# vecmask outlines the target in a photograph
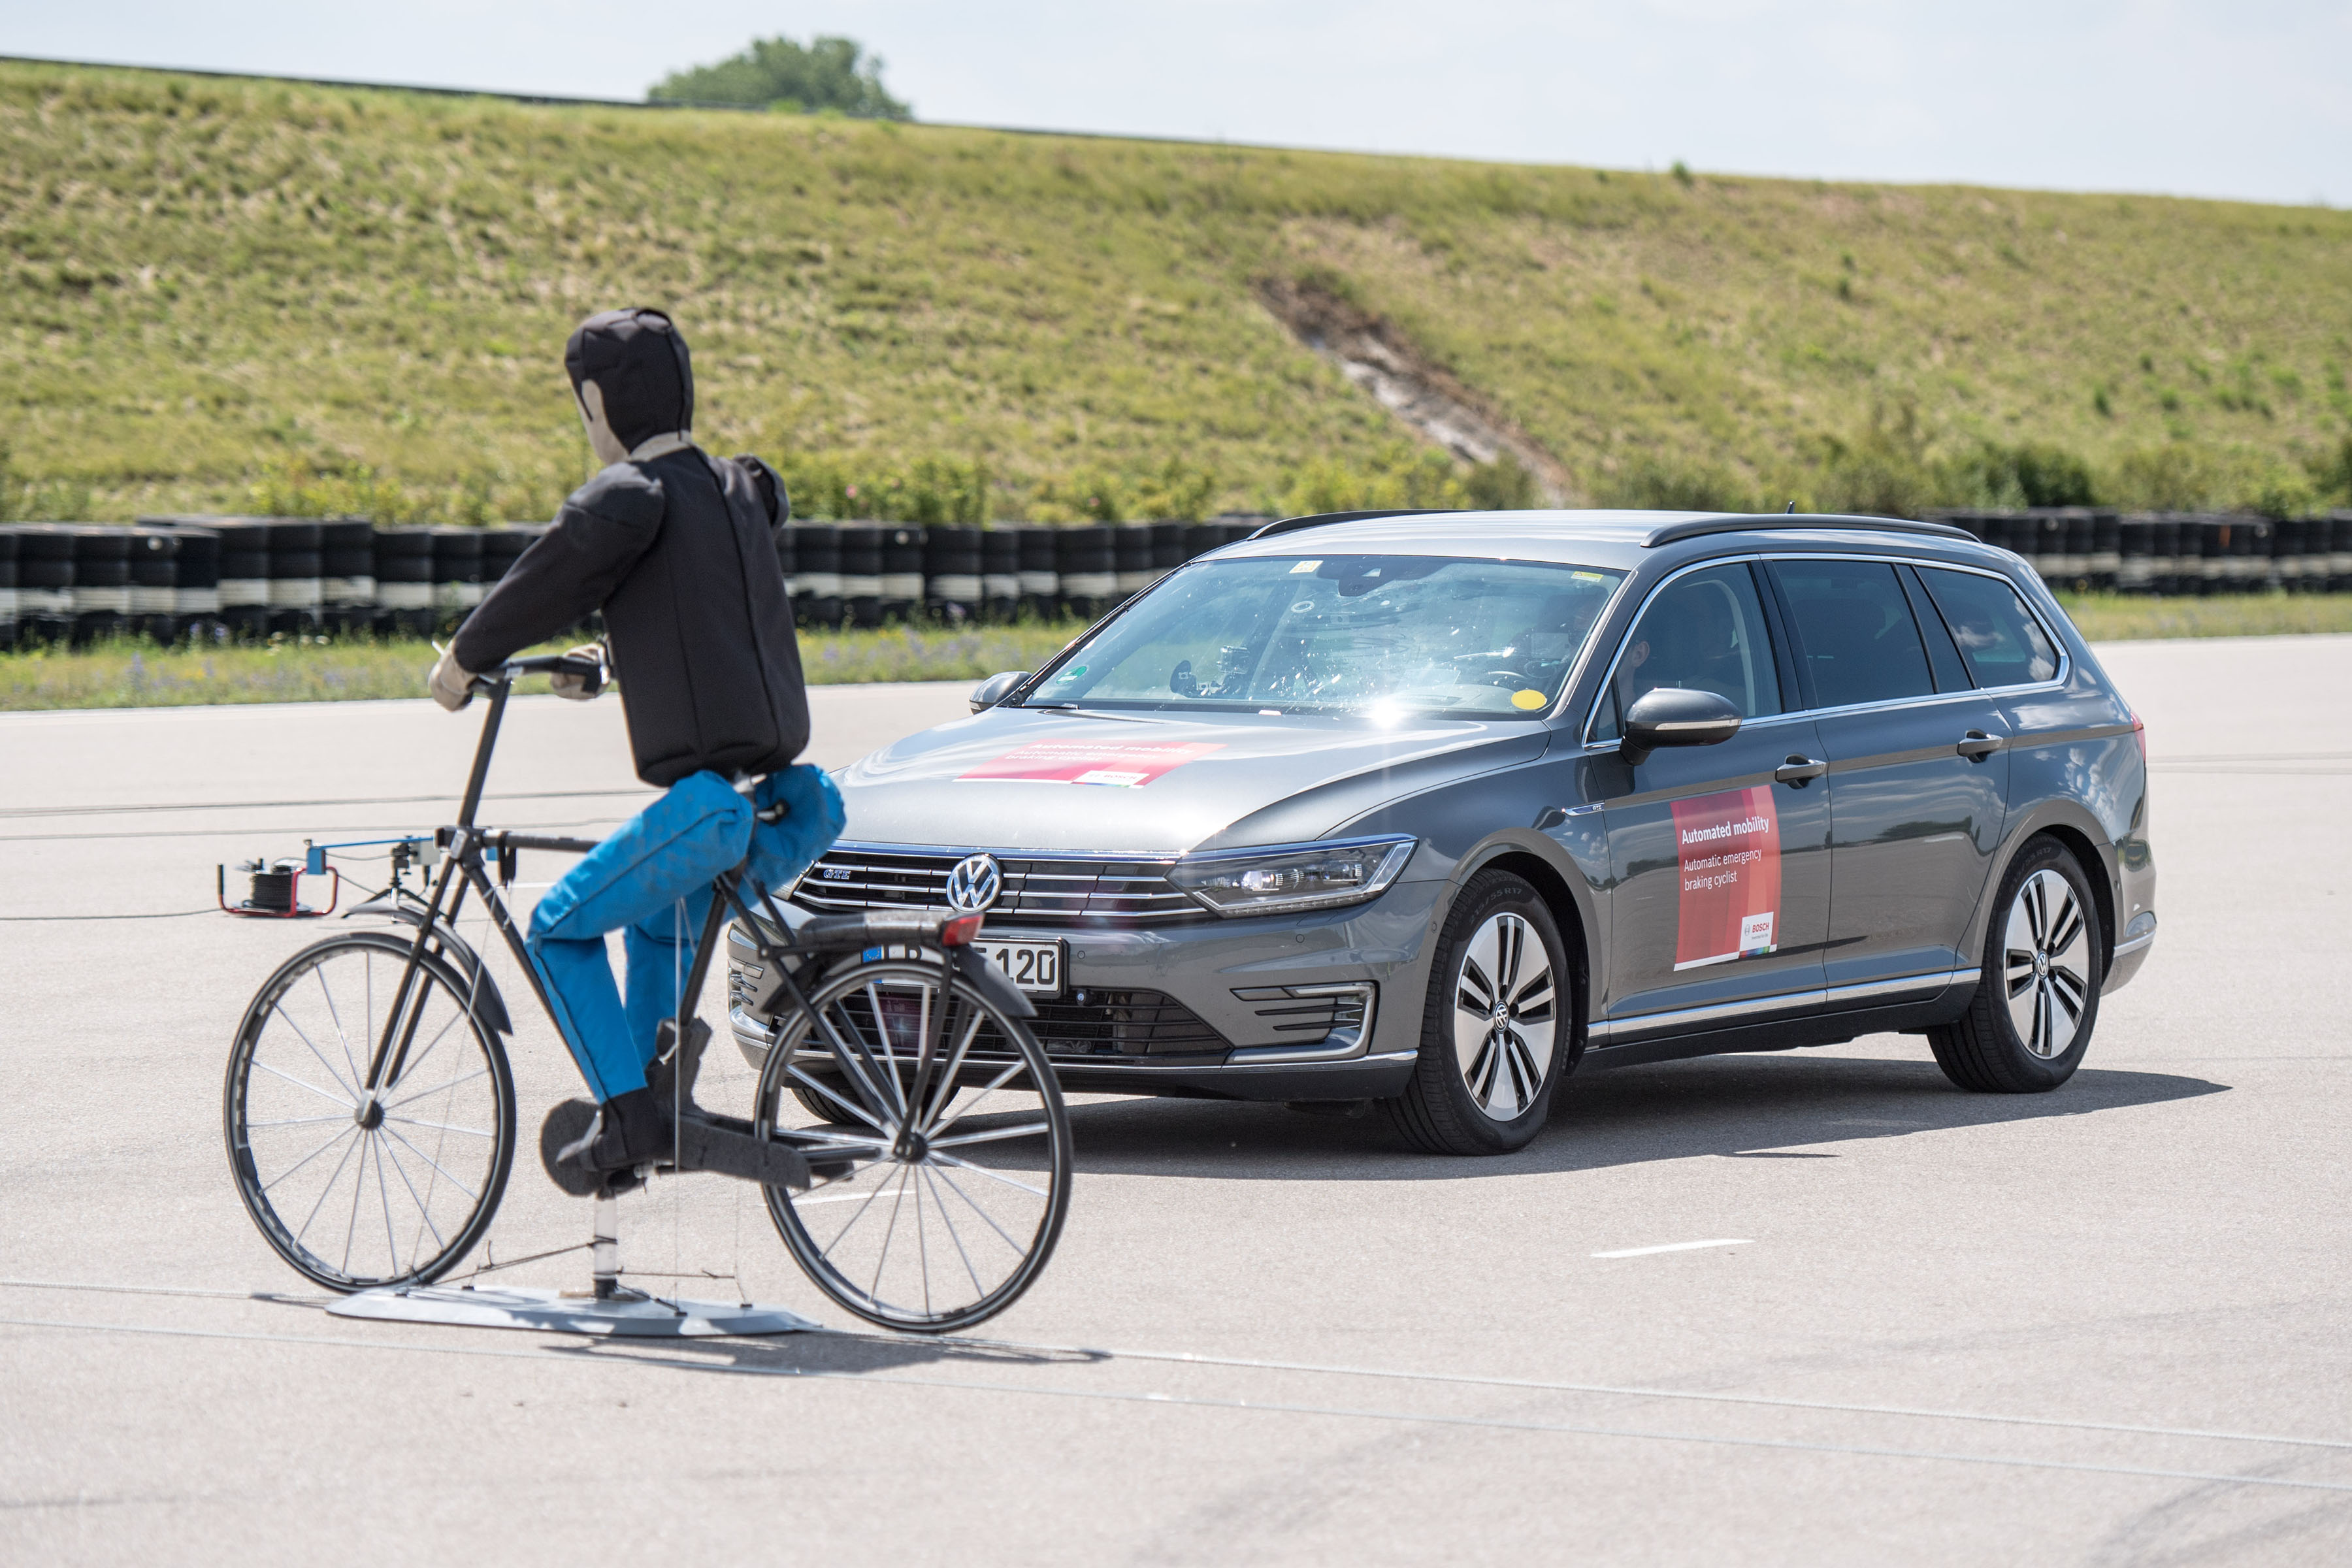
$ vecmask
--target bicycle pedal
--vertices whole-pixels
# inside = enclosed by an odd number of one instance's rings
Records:
[[[551,1108],[541,1126],[539,1147],[544,1169],[556,1186],[571,1196],[593,1196],[604,1181],[604,1175],[557,1160],[558,1153],[585,1135],[596,1122],[599,1109],[593,1101],[574,1099],[564,1100]]]
[[[772,1186],[805,1190],[813,1184],[809,1165],[800,1152],[787,1145],[755,1136],[749,1124],[729,1118],[691,1115],[680,1118],[676,1159],[678,1171],[708,1171]]]

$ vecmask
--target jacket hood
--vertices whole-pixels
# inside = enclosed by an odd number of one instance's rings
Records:
[[[842,775],[849,839],[863,842],[995,848],[1168,854],[1328,837],[1382,804],[1453,779],[1531,759],[1544,750],[1548,733],[1539,723],[1416,719],[1391,725],[1359,719],[1082,713],[999,707],[909,736],[859,761]]]

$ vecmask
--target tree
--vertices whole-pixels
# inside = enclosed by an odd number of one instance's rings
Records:
[[[717,63],[672,73],[648,90],[647,100],[734,104],[808,112],[831,109],[858,118],[912,120],[911,107],[887,94],[880,80],[885,63],[880,58],[866,55],[861,45],[846,37],[817,37],[806,47],[784,37],[753,40],[744,51]]]

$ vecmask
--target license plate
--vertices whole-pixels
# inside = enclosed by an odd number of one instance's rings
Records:
[[[1064,943],[1058,940],[1041,942],[998,942],[982,936],[975,944],[1024,992],[1032,994],[1058,996],[1063,991]]]

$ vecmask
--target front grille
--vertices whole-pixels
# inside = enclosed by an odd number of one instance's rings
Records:
[[[1034,999],[1038,1016],[1031,1024],[1032,1032],[1050,1055],[1121,1058],[1223,1055],[1231,1047],[1214,1028],[1175,999],[1152,990],[1105,990],[1089,987],[1075,992],[1070,1001]]]
[[[1174,859],[1112,859],[1071,856],[998,855],[1003,889],[988,912],[992,919],[1036,926],[1119,926],[1157,925],[1211,916],[1166,879]],[[873,907],[945,908],[949,871],[970,853],[838,843],[812,867],[793,894],[793,902],[814,912],[835,913]]]

